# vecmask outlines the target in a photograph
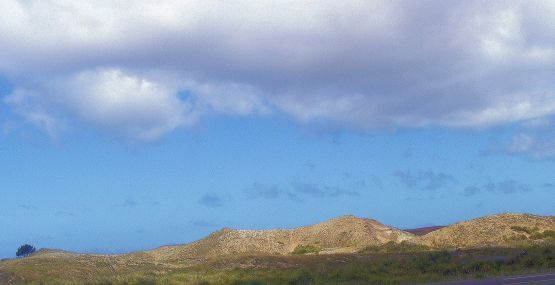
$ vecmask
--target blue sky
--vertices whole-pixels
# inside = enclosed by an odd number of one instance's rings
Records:
[[[302,226],[346,214],[372,218],[400,228],[440,225],[500,212],[526,212],[543,215],[554,215],[555,167],[555,39],[553,35],[555,5],[545,1],[484,3],[469,1],[447,6],[440,0],[429,5],[391,1],[347,1],[338,8],[329,3],[271,1],[262,6],[255,1],[210,2],[162,1],[121,2],[119,7],[103,1],[93,4],[11,0],[0,3],[0,10],[11,11],[0,22],[0,223],[0,257],[12,257],[20,243],[83,252],[124,252],[192,241],[222,227],[264,229]]]

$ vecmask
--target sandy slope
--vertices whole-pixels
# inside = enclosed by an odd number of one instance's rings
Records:
[[[416,236],[410,233],[384,225],[374,220],[345,216],[314,225],[292,229],[260,230],[242,230],[222,229],[201,240],[188,244],[163,247],[148,251],[117,255],[82,254],[51,250],[42,250],[30,257],[0,262],[0,284],[26,280],[61,279],[78,282],[97,276],[121,276],[134,273],[149,274],[161,274],[183,268],[229,258],[240,260],[243,256],[262,256],[289,259],[296,259],[291,254],[297,246],[312,246],[318,249],[320,254],[347,253],[347,256],[369,246],[378,247],[384,244],[400,243],[404,242],[425,245],[434,249],[471,248],[475,247],[519,245],[555,241],[555,217],[524,214],[500,214],[458,223],[436,230],[422,236]]]
[[[539,216],[527,214],[510,214],[508,213],[484,217],[451,225],[416,238],[417,243],[429,246],[435,248],[463,248],[493,246],[509,246],[516,243],[531,242],[541,242],[541,238],[536,238],[537,235],[549,230],[555,230],[555,216]]]
[[[275,254],[279,255],[290,254],[298,245],[310,245],[319,248],[321,253],[354,252],[370,245],[379,245],[392,241],[397,243],[413,239],[414,235],[382,224],[374,220],[357,218],[353,216],[343,216],[319,224],[293,229],[259,230],[240,230],[224,229],[214,233],[206,238],[188,245],[163,247],[150,252],[162,260],[177,260],[181,258],[220,256],[234,254]]]

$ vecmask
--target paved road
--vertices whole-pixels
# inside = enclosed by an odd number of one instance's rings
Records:
[[[433,283],[436,285],[524,285],[528,284],[533,285],[555,285],[555,273],[550,274],[543,274],[523,276],[507,277],[498,278],[494,279],[481,280],[461,281],[442,283]]]

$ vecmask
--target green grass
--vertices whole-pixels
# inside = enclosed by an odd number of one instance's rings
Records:
[[[512,237],[512,240],[517,241],[524,241],[529,239],[534,240],[546,240],[549,242],[554,242],[555,240],[555,231],[551,230],[547,230],[540,232],[539,228],[535,227],[533,228],[518,226],[512,226],[511,228],[512,230],[521,233],[517,235]],[[528,234],[530,236],[526,236],[524,233]]]
[[[549,239],[553,241],[555,241],[555,231],[551,230],[547,230],[540,233],[541,232],[536,232],[531,235],[530,238],[535,240],[542,239]]]
[[[517,232],[523,232],[528,234],[532,234],[535,231],[537,231],[537,229],[532,229],[527,227],[519,226],[511,226],[511,229]]]
[[[427,251],[431,249],[427,246],[415,244],[408,242],[394,243],[396,242],[389,242],[379,246],[370,246],[366,248],[361,251],[362,254],[369,253],[367,254],[376,253],[405,253],[418,252]]]
[[[203,281],[213,285],[222,284],[403,284],[434,281],[479,278],[490,276],[518,274],[529,272],[551,271],[555,269],[555,249],[552,245],[545,247],[532,247],[520,249],[490,249],[459,251],[447,251],[375,254],[349,256],[344,255],[326,256],[307,256],[291,261],[297,266],[293,268],[271,269],[239,269],[204,271],[197,269],[169,274],[160,280],[160,284],[196,284],[188,281],[195,281],[199,274],[203,276],[199,282]]]
[[[314,253],[318,253],[320,252],[320,248],[317,247],[312,245],[299,245],[293,250],[292,254],[303,254]]]

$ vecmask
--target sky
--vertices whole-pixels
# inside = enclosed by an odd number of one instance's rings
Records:
[[[0,5],[0,116],[0,258],[13,257],[18,246],[27,242],[39,248],[56,248],[79,252],[122,253],[193,241],[223,227],[250,229],[289,228],[316,223],[345,214],[374,219],[399,228],[441,225],[501,212],[524,212],[542,215],[555,215],[555,6],[553,1],[198,1],[110,1],[4,0]]]

